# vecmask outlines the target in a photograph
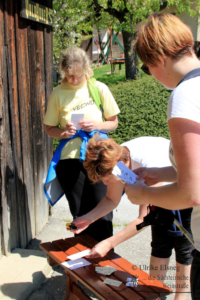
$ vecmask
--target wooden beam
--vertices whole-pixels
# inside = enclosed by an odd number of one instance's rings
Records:
[[[36,230],[35,227],[35,203],[34,190],[33,167],[33,140],[32,119],[31,114],[30,91],[30,72],[29,67],[28,46],[27,29],[29,25],[27,20],[19,17],[19,11],[20,7],[18,2],[16,0],[16,14],[15,18],[16,38],[16,49],[17,63],[18,85],[18,96],[20,120],[21,142],[22,159],[23,167],[25,207],[24,213],[26,218],[26,224],[27,240],[29,241],[35,237]]]
[[[7,46],[7,60],[8,82],[9,107],[11,119],[11,135],[12,139],[11,140],[13,153],[14,163],[14,175],[16,187],[17,213],[18,224],[19,238],[19,246],[23,248],[27,245],[26,223],[25,202],[24,186],[23,173],[22,161],[21,144],[20,121],[19,105],[18,98],[18,91],[17,87],[18,83],[17,78],[16,53],[15,26],[15,5],[13,1],[5,1],[5,42]]]
[[[30,90],[31,114],[33,133],[33,141],[32,145],[33,149],[33,160],[34,184],[35,206],[35,214],[36,234],[38,234],[43,227],[48,221],[48,202],[44,194],[43,186],[47,172],[46,161],[47,161],[46,146],[45,139],[46,141],[46,136],[45,127],[43,123],[46,105],[45,84],[44,57],[44,40],[43,27],[44,25],[32,22],[32,23],[28,31],[29,57],[30,79]]]

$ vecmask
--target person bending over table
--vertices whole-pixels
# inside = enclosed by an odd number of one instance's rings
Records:
[[[168,154],[170,141],[164,138],[158,137],[140,137],[124,143],[120,146],[111,139],[102,139],[95,135],[89,142],[87,148],[84,166],[88,173],[88,177],[94,182],[103,181],[107,186],[107,191],[106,195],[98,205],[91,211],[81,217],[77,218],[72,222],[79,228],[74,233],[79,233],[84,230],[99,218],[116,208],[120,201],[124,188],[122,181],[111,173],[118,161],[122,161],[129,169],[133,170],[139,167],[165,167],[170,165]],[[176,291],[175,300],[185,299],[189,288],[190,266],[192,258],[191,254],[193,247],[185,236],[176,236],[175,231],[173,237],[166,226],[151,226],[152,236],[152,240],[151,245],[152,249],[150,261],[150,274],[156,278],[163,281],[173,248],[176,254]],[[107,252],[119,244],[134,236],[142,230],[137,232],[136,225],[142,222],[147,213],[147,203],[139,206],[139,216],[121,231],[115,235],[97,244],[91,251],[89,258],[101,256],[105,256]],[[183,226],[191,233],[190,222],[192,209],[191,208],[180,211]],[[183,274],[188,280],[182,281]],[[164,209],[166,216],[168,211]],[[160,182],[158,185],[162,185]]]

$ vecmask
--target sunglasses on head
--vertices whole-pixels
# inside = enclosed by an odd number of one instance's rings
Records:
[[[151,74],[147,65],[143,64],[141,68],[141,69],[145,74],[150,75],[151,75]]]

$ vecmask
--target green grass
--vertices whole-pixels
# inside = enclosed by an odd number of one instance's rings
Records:
[[[98,67],[96,67],[93,69],[94,75],[93,77],[97,80],[102,82],[108,85],[112,84],[116,84],[117,82],[126,81],[125,70],[125,65],[124,63],[121,67],[121,76],[119,73],[119,67],[120,66],[116,65],[115,72],[114,74],[111,74],[111,65],[109,64],[105,64],[107,65],[100,65],[98,69]],[[140,67],[142,64],[141,62],[139,65],[139,77],[147,76],[140,68]]]
[[[67,223],[72,223],[70,222],[74,221],[68,218],[62,220],[65,221]]]
[[[123,224],[125,227],[130,224],[128,223],[124,223]]]
[[[117,80],[118,81],[124,81],[126,80],[125,75],[125,65],[122,65],[121,71],[121,75],[119,74],[119,70],[117,65],[114,74],[111,74],[111,65],[107,64],[107,65],[100,66],[99,69],[97,66],[94,70],[93,68],[94,74],[94,78],[96,78],[96,80],[100,81],[108,85],[111,84],[115,84]]]
[[[113,224],[113,228],[120,227],[122,225],[114,223]]]
[[[113,224],[113,228],[124,226],[125,228],[129,223],[118,224],[114,223]]]

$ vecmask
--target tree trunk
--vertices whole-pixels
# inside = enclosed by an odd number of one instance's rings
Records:
[[[124,46],[125,64],[126,75],[126,79],[136,79],[138,71],[137,72],[137,67],[135,58],[135,54],[133,50],[133,43],[135,34],[133,33],[128,32],[124,30],[122,30],[123,40]]]

